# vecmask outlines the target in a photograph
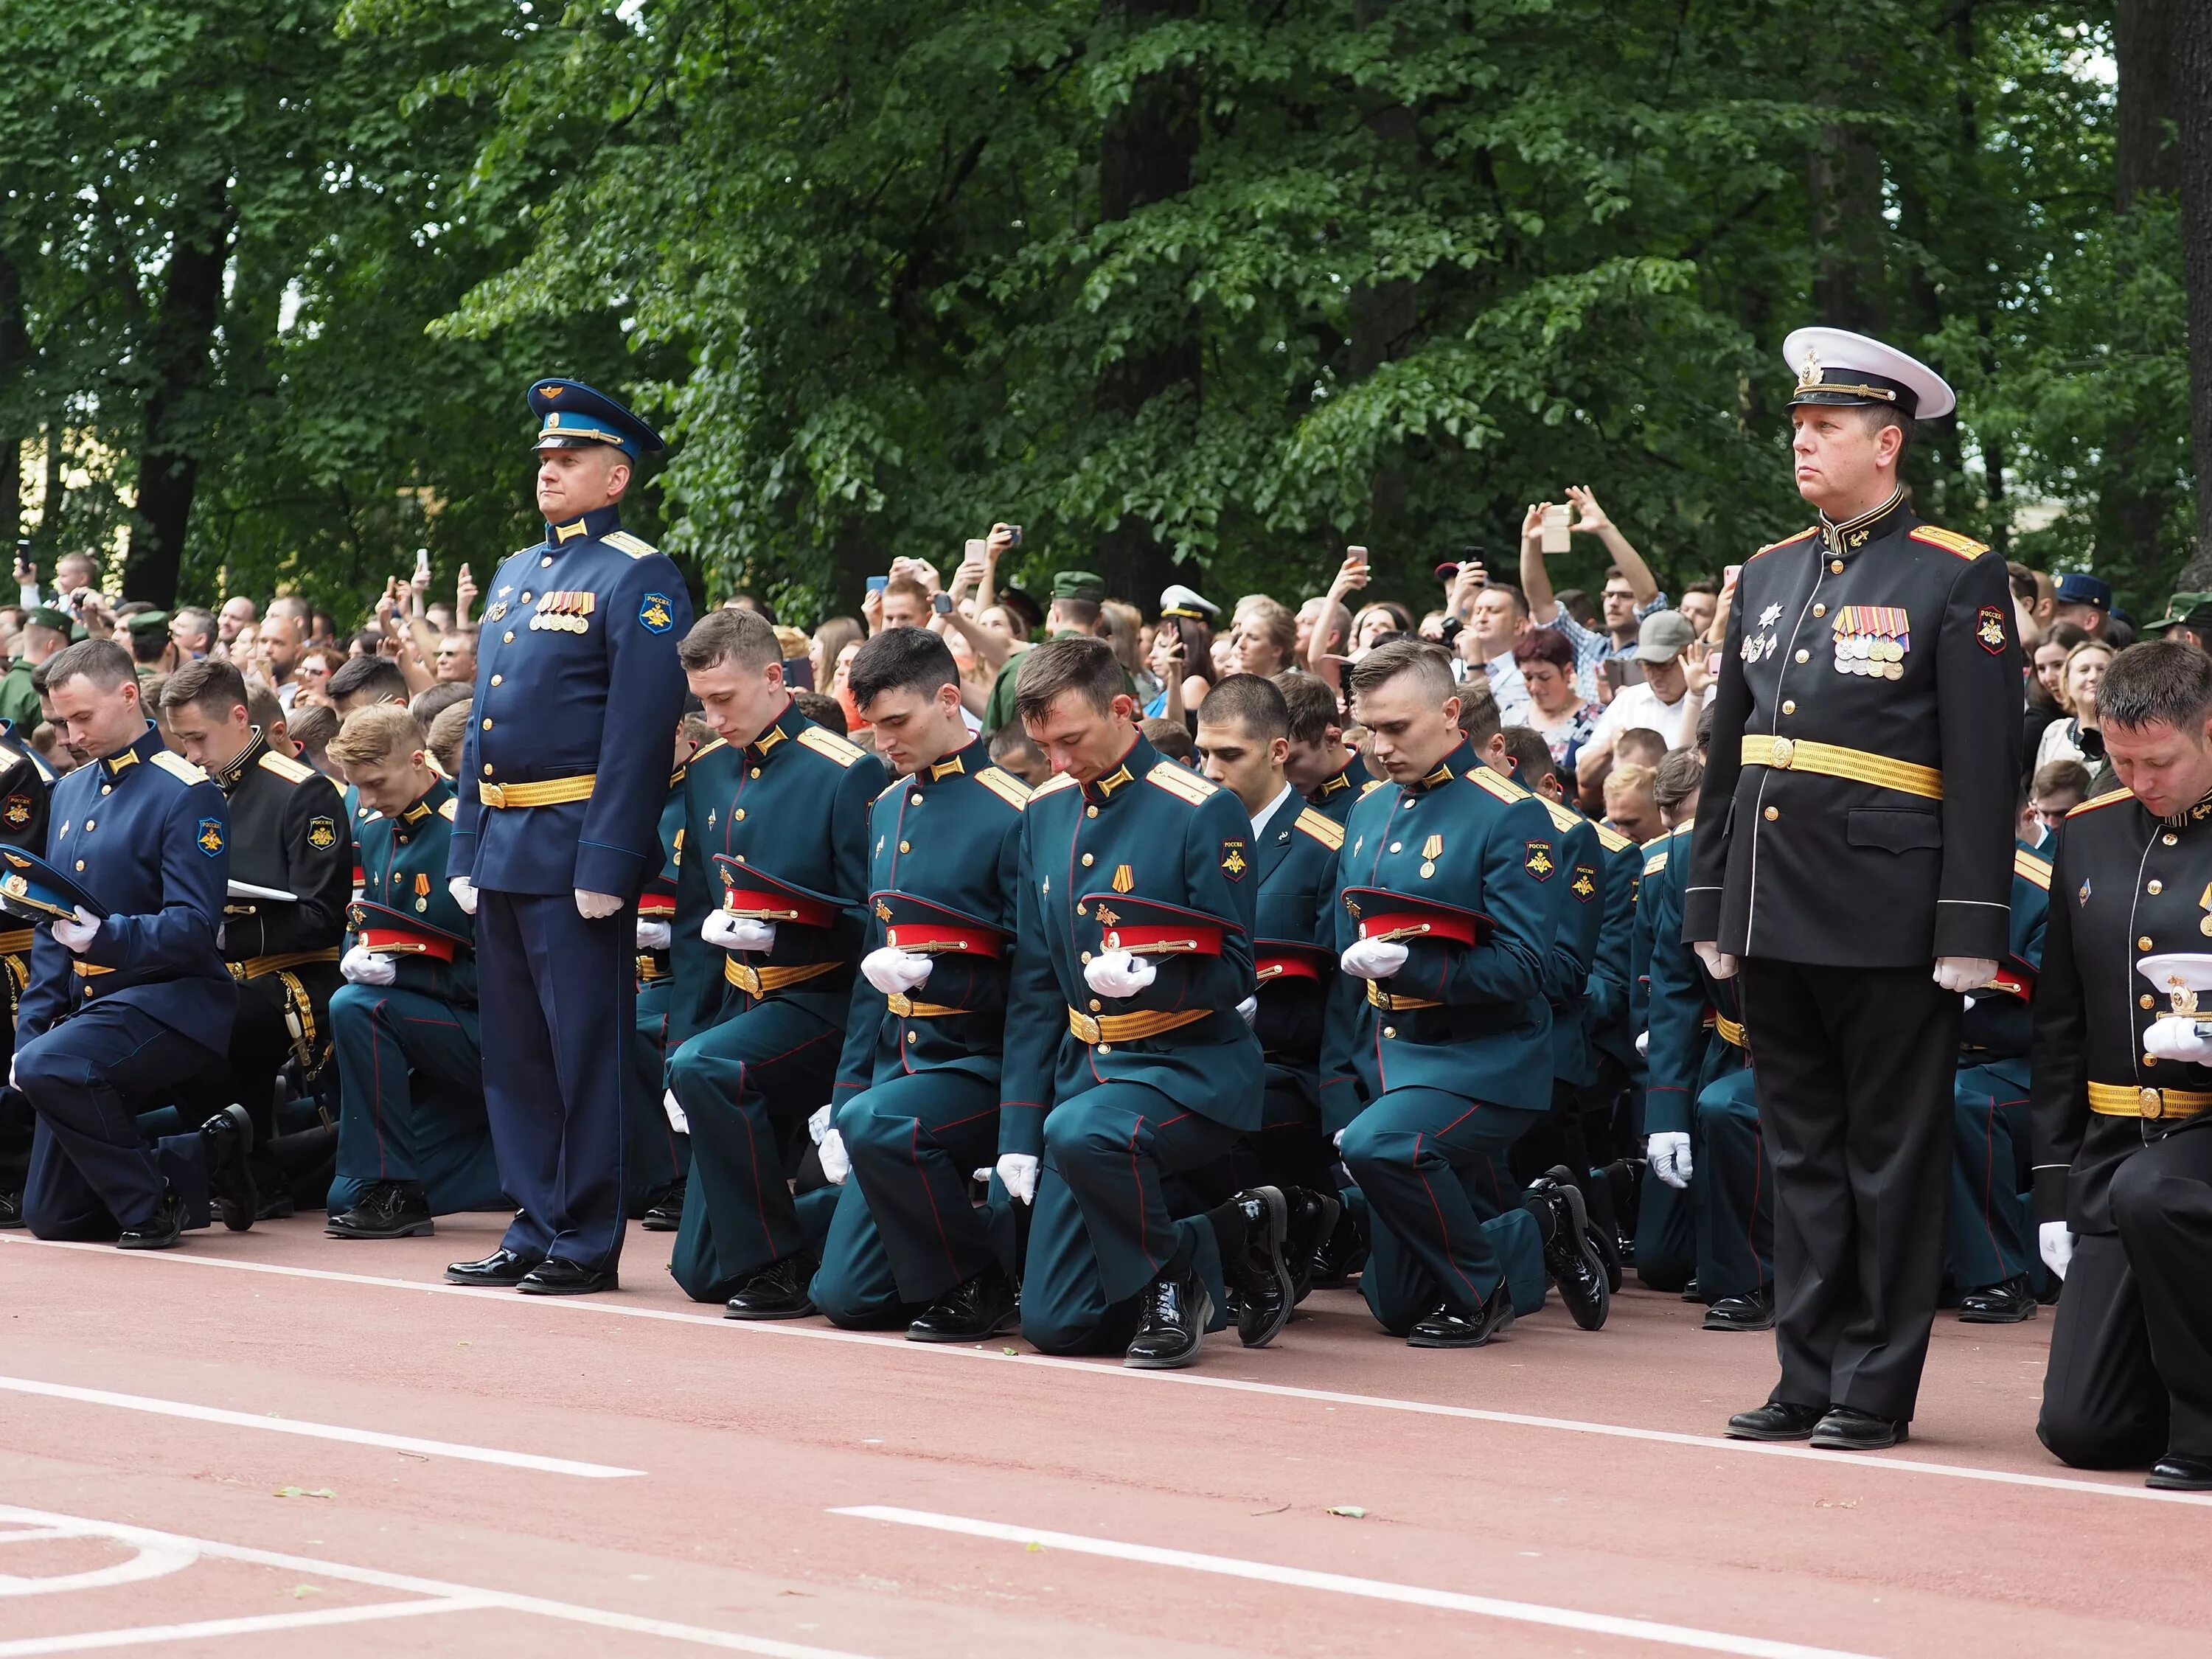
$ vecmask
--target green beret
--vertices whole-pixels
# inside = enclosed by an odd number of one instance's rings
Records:
[[[159,629],[166,629],[170,619],[169,613],[165,611],[155,610],[134,613],[123,619],[126,627],[134,634]]]
[[[27,611],[25,617],[26,624],[40,626],[58,632],[67,634],[72,626],[70,617],[63,612],[50,607],[39,607]]]
[[[1052,598],[1055,599],[1100,601],[1104,596],[1104,582],[1101,576],[1088,571],[1071,569],[1055,572],[1052,582]]]

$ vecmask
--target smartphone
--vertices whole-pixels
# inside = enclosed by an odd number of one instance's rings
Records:
[[[15,576],[19,584],[27,580],[31,563],[32,543],[27,538],[17,541],[15,544]]]
[[[803,656],[794,659],[787,659],[782,662],[783,683],[787,689],[813,690],[811,661],[806,657]]]
[[[416,574],[418,579],[428,579],[431,573],[431,559],[427,547],[418,547],[416,562]]]
[[[867,592],[880,593],[886,588],[890,579],[888,575],[868,576],[866,585]]]
[[[1023,546],[1023,527],[1018,525],[1007,526],[1010,549]]]
[[[1599,665],[1599,676],[1613,695],[1618,695],[1626,683],[1627,660],[1620,658],[1605,659]]]
[[[1732,586],[1737,580],[1742,568],[1741,564],[1732,564],[1724,567],[1724,581]]]
[[[1369,562],[1369,555],[1367,548],[1358,545],[1347,546],[1346,552],[1347,559],[1364,567]]]
[[[1547,556],[1570,551],[1571,543],[1570,508],[1562,503],[1546,506],[1542,515],[1540,532],[1541,552]]]
[[[964,542],[963,562],[980,564],[988,556],[988,541],[984,538],[969,538]]]
[[[1471,564],[1476,568],[1480,574],[1480,585],[1488,586],[1484,550],[1477,545],[1469,545],[1462,549],[1462,568]]]

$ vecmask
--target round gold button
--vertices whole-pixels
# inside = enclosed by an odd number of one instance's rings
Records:
[[[1796,710],[1796,705],[1794,700],[1785,700],[1782,706],[1782,712],[1785,714],[1794,714]]]
[[[111,793],[112,786],[104,784],[100,793],[104,796]]]
[[[96,823],[94,819],[88,818],[85,821],[84,827],[85,831],[90,832],[96,829]]]
[[[1103,1055],[1111,1054],[1111,1044],[1102,1042],[1097,1045],[1096,1052]]]
[[[2139,1006],[2146,1011],[2156,1008],[2156,999],[2150,994],[2145,994],[2139,998]]]
[[[493,775],[494,769],[491,763],[484,763],[482,769],[483,775],[487,777]]]
[[[918,1039],[918,1032],[910,1030],[907,1032],[906,1040],[909,1044],[915,1042]]]
[[[1392,854],[1395,854],[1401,851],[1402,843],[1396,842],[1392,842],[1388,848],[1388,851]]]
[[[1079,903],[1076,906],[1076,914],[1079,916],[1087,916],[1088,913],[1086,905]]]
[[[504,633],[502,637],[505,643],[512,643],[514,640],[514,634],[511,629]]]
[[[1103,1003],[1095,998],[1089,1001],[1088,1006],[1091,1012],[1094,1013],[1101,1012],[1103,1007]]]
[[[85,860],[80,860],[76,862],[75,869],[81,872],[86,868]]]
[[[761,769],[757,766],[749,769],[749,776],[753,779],[758,779],[761,775]]]
[[[2137,945],[2139,949],[2148,951],[2152,948],[2153,941],[2150,936],[2145,935],[2138,938]]]
[[[917,793],[909,797],[909,805],[917,806],[922,804],[922,796]]]
[[[1816,618],[1824,617],[1826,613],[1827,608],[1825,604],[1816,604],[1814,608],[1813,614]]]
[[[520,603],[526,605],[532,602],[532,595],[529,591],[526,590],[520,596]]]
[[[2178,844],[2178,836],[2170,832],[2163,835],[2162,839],[2163,845],[2172,846]]]
[[[1809,660],[1809,652],[1804,649],[1799,649],[1795,654],[1795,661],[1802,665]]]
[[[1839,559],[1832,560],[1830,568],[1833,574],[1841,574],[1844,568],[1843,561]]]
[[[1098,808],[1094,805],[1086,807],[1086,817],[1095,819],[1098,815]]]
[[[910,851],[910,842],[902,840],[898,845],[897,850],[902,854]]]
[[[1768,806],[1764,811],[1763,815],[1766,821],[1771,822],[1778,820],[1779,813],[1778,808],[1771,806]]]
[[[2160,894],[2162,890],[2162,881],[2154,878],[2148,883],[2146,890],[2149,894],[2154,896]]]
[[[2154,1056],[2146,1054],[2142,1056],[2141,1063],[2146,1067],[2154,1066],[2158,1063]],[[2145,1096],[2155,1095],[2155,1091],[2145,1090]],[[2158,1114],[2147,1112],[2145,1115],[2154,1116]]]
[[[744,821],[747,815],[746,809],[738,808],[734,810],[732,816],[734,821]]]
[[[481,720],[481,729],[487,731],[493,729],[493,720],[488,717]]]
[[[551,555],[547,555],[541,558],[541,568],[550,567],[553,561]]]
[[[1086,852],[1081,856],[1080,863],[1085,867],[1091,867],[1095,862],[1094,855]]]
[[[1092,959],[1092,954],[1087,951],[1080,953],[1079,961],[1082,964],[1088,964]]]
[[[490,678],[489,683],[491,686],[497,687],[502,684],[504,677],[496,673]]]
[[[1394,1039],[1396,1034],[1395,1027],[1384,1027],[1382,1035],[1387,1039]]]

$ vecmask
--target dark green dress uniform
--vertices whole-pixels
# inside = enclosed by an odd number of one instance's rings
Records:
[[[1671,938],[1680,939],[1681,876],[1686,869],[1690,825],[1686,824],[1644,844],[1634,929],[1632,935],[1629,1025],[1649,1046],[1654,1014],[1651,964],[1661,927],[1671,925]],[[1650,1288],[1668,1292],[1683,1291],[1695,1276],[1695,1232],[1686,1194],[1660,1181],[1645,1164],[1638,1168],[1637,1222],[1632,1250],[1638,1278]],[[1652,1130],[1655,1105],[1650,1093],[1650,1065],[1640,1054],[1632,1072],[1636,1131],[1640,1141]]]
[[[373,812],[361,824],[364,899],[352,911],[359,942],[394,965],[393,984],[347,983],[331,998],[331,1021],[340,1083],[340,1116],[336,1178],[328,1194],[331,1214],[352,1209],[375,1182],[410,1182],[423,1188],[432,1214],[502,1207],[502,1194],[486,1109],[472,921],[453,899],[446,879],[455,803],[453,785],[441,779],[395,820]]]
[[[1685,908],[1685,941],[1711,940],[1741,959],[1745,1021],[1757,1035],[1758,1092],[1776,1176],[1777,1333],[1782,1373],[1771,1401],[1796,1407],[1844,1407],[1895,1422],[1911,1418],[1942,1270],[1940,1236],[1927,1222],[1944,1204],[1960,999],[1930,981],[1937,957],[2002,959],[2006,950],[2020,735],[2021,665],[2005,562],[1976,541],[1921,522],[1902,495],[1850,523],[1823,523],[1757,554],[1742,566],[1729,625]]]
[[[702,751],[690,768],[678,901],[678,944],[715,904],[728,905],[741,870],[835,902],[734,907],[805,911],[804,920],[780,919],[770,952],[731,953],[708,949],[721,982],[720,1014],[670,1054],[667,1079],[688,1121],[692,1163],[671,1270],[687,1294],[700,1301],[727,1301],[752,1275],[807,1247],[787,1182],[801,1154],[806,1119],[831,1097],[866,910],[869,810],[887,781],[880,761],[787,705],[776,720],[742,750]],[[678,968],[678,999],[701,1005],[711,993],[695,966]]]
[[[660,873],[649,879],[638,903],[638,921],[667,924],[672,932],[670,948],[637,951],[636,1042],[632,1051],[637,1085],[630,1109],[626,1206],[650,1231],[671,1231],[678,1224],[683,1182],[689,1166],[689,1137],[673,1129],[661,1104],[672,1000],[676,890],[686,803],[687,765],[672,772],[657,832],[666,859]]]
[[[1524,1182],[1556,1165],[1568,1169],[1578,1187],[1593,1188],[1589,1174],[1595,1167],[1584,1118],[1599,1116],[1599,1059],[1591,1042],[1591,988],[1599,980],[1625,988],[1626,959],[1601,963],[1599,945],[1606,930],[1609,877],[1607,852],[1592,820],[1538,793],[1534,796],[1548,815],[1560,865],[1561,898],[1557,908],[1559,924],[1547,957],[1545,993],[1552,1010],[1552,1105],[1547,1119],[1516,1143],[1510,1162],[1517,1179]]]
[[[41,854],[46,845],[47,807],[53,775],[42,758],[12,727],[0,721],[0,843]],[[21,1225],[21,1202],[33,1136],[33,1119],[29,1107],[15,1090],[0,1086],[0,1229]],[[10,1033],[28,981],[34,929],[0,917],[0,975],[4,975]]]
[[[1139,1295],[1157,1279],[1192,1272],[1201,1280],[1214,1312],[1208,1328],[1224,1324],[1227,1299],[1218,1239],[1205,1218],[1172,1214],[1163,1181],[1220,1158],[1261,1122],[1264,1072],[1260,1042],[1237,1008],[1255,992],[1252,939],[1255,904],[1250,824],[1234,795],[1164,757],[1139,734],[1118,766],[1086,786],[1061,773],[1032,793],[1021,830],[1019,898],[1002,1077],[1000,1152],[1042,1157],[1021,1296],[1024,1335],[1048,1353],[1121,1352],[1137,1329]],[[1119,904],[1133,899],[1195,917],[1182,932],[1200,948],[1145,958],[1157,969],[1156,981],[1131,998],[1108,1000],[1091,992],[1083,970],[1124,917]]]
[[[1646,1199],[1661,1211],[1647,1263],[1644,1235],[1638,1240],[1638,1272],[1656,1288],[1676,1290],[1694,1273],[1698,1299],[1710,1304],[1769,1291],[1772,1281],[1772,1176],[1759,1121],[1758,1098],[1735,980],[1714,981],[1680,935],[1681,895],[1695,826],[1686,824],[1650,844],[1638,902],[1651,912],[1648,966],[1645,1133],[1684,1133],[1691,1138],[1692,1175],[1686,1195],[1646,1175]],[[1670,1209],[1690,1223],[1686,1242],[1678,1229],[1670,1238],[1663,1218]],[[1680,1255],[1684,1242],[1692,1244],[1692,1255]]]
[[[352,860],[344,801],[333,781],[297,760],[273,752],[258,729],[231,764],[211,775],[226,794],[231,878],[295,894],[293,903],[237,896],[226,900],[222,949],[241,992],[225,1065],[186,1089],[197,1118],[235,1101],[246,1105],[260,1146],[276,1133],[274,1088],[286,1062],[297,1060],[302,1091],[313,1091],[331,1054],[329,1003],[342,981],[338,968],[350,889]],[[325,1153],[307,1188],[289,1195],[311,1206],[323,1198],[329,1165]],[[271,1164],[264,1177],[264,1185],[278,1173]]]
[[[1343,1132],[1340,1152],[1370,1212],[1373,1245],[1361,1286],[1378,1322],[1401,1336],[1442,1304],[1471,1317],[1504,1286],[1517,1313],[1533,1312],[1544,1300],[1545,1273],[1538,1223],[1522,1207],[1506,1163],[1512,1147],[1551,1108],[1553,1018],[1546,993],[1566,884],[1551,818],[1538,798],[1484,766],[1464,743],[1419,782],[1369,791],[1347,823],[1335,915],[1339,954],[1357,939],[1397,934],[1395,897],[1469,917],[1464,939],[1444,939],[1431,915],[1405,923],[1409,957],[1398,974],[1370,986],[1350,1054],[1365,1103],[1347,1118],[1343,1091],[1324,1092],[1328,1130]]]
[[[1307,795],[1306,802],[1341,827],[1347,822],[1352,809],[1364,792],[1376,786],[1376,781],[1359,757],[1356,753],[1349,757],[1345,767]]]
[[[1257,880],[1255,949],[1258,1006],[1254,1023],[1266,1063],[1263,1115],[1254,1142],[1254,1178],[1236,1180],[1231,1190],[1263,1183],[1310,1193],[1335,1203],[1335,1153],[1322,1127],[1319,1074],[1324,1030],[1334,1003],[1338,1020],[1353,1013],[1345,1000],[1358,997],[1364,982],[1346,983],[1335,962],[1334,902],[1343,835],[1341,825],[1292,792],[1261,826],[1254,840]]]
[[[2076,1237],[2052,1332],[2038,1436],[2059,1459],[2079,1468],[2141,1468],[2161,1455],[2212,1457],[2212,1066],[2149,1058],[2142,1044],[2152,1022],[2174,1011],[2169,994],[2136,973],[2136,963],[2149,955],[2212,950],[2212,797],[2170,820],[2155,817],[2121,790],[2078,805],[2063,822],[2051,875],[2043,963],[2033,1000],[2033,1114],[2034,1194],[2039,1221],[2063,1220]]]
[[[873,805],[869,828],[871,907],[861,955],[887,945],[933,960],[931,975],[910,994],[888,998],[856,975],[831,1103],[852,1171],[838,1195],[811,1299],[835,1323],[856,1327],[905,1322],[1001,1255],[989,1214],[969,1203],[969,1175],[995,1160],[1008,958],[1012,956],[1022,817],[1030,791],[1019,779],[992,765],[981,739],[889,787]]]
[[[1954,1091],[1954,1148],[1948,1251],[1951,1283],[1963,1295],[2015,1281],[2021,1297],[2030,1297],[2039,1265],[2034,1235],[2030,1174],[2030,1064],[2034,987],[2041,968],[2051,869],[2046,853],[2020,843],[2014,848],[2009,945],[1996,986],[1975,994],[1964,1014]]]

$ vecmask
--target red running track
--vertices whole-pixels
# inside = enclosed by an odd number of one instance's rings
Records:
[[[1706,1334],[1677,1299],[1629,1291],[1602,1334],[1578,1333],[1555,1306],[1479,1353],[1415,1352],[1379,1334],[1350,1292],[1319,1292],[1273,1349],[1249,1352],[1216,1335],[1196,1371],[1160,1375],[1036,1357],[1017,1340],[947,1350],[799,1324],[742,1326],[684,1300],[664,1273],[668,1237],[634,1233],[618,1296],[557,1302],[440,1286],[442,1263],[489,1249],[500,1224],[486,1215],[442,1223],[438,1238],[374,1244],[325,1240],[319,1218],[191,1237],[185,1249],[152,1257],[0,1236],[0,1656],[111,1650],[165,1655],[646,1655],[718,1650],[796,1656],[1597,1654],[2203,1656],[2212,1608],[2212,1501],[2147,1495],[2136,1477],[2076,1475],[2051,1462],[2032,1437],[2048,1319],[2008,1329],[1940,1323],[1913,1442],[1900,1452],[1851,1457],[1720,1441],[1724,1415],[1764,1397],[1773,1364],[1769,1339]]]

